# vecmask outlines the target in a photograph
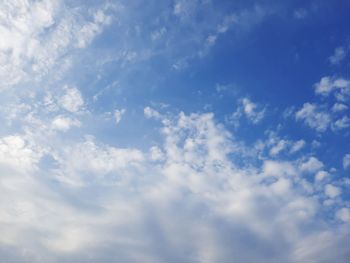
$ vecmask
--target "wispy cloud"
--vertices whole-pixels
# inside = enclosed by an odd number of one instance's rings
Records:
[[[344,47],[341,46],[336,48],[335,47],[334,54],[329,57],[329,62],[334,65],[338,65],[339,64],[346,58],[348,51],[348,49]]]
[[[70,8],[66,7],[62,1],[46,1],[36,2],[15,0],[10,2],[2,2],[0,9],[0,22],[2,25],[0,28],[0,33],[2,40],[0,46],[0,76],[2,80],[1,88],[5,88],[26,81],[37,80],[41,78],[51,70],[59,71],[66,64],[69,59],[68,55],[72,50],[85,47],[98,33],[100,33],[103,27],[110,23],[111,17],[106,14],[106,8],[94,10],[91,15],[87,13],[82,15]]]

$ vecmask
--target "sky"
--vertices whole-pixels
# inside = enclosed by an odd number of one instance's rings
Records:
[[[268,0],[130,0],[39,0],[1,0],[0,6],[0,258],[5,262],[75,262],[209,263],[213,262],[320,263],[347,263],[350,257],[350,2],[345,0],[276,1]]]

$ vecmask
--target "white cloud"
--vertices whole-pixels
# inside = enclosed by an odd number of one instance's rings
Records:
[[[307,161],[301,164],[300,167],[301,171],[312,173],[314,173],[318,171],[324,167],[324,164],[316,158],[314,157],[310,157]]]
[[[63,107],[66,110],[73,113],[78,112],[81,108],[83,106],[84,102],[83,98],[79,90],[75,87],[73,87],[65,86],[64,88],[65,94],[61,96],[58,100],[58,102],[62,108]]]
[[[105,14],[103,9],[100,9],[93,13],[93,21],[82,26],[81,27],[77,32],[77,42],[76,44],[78,48],[84,48],[88,45],[87,44],[91,42],[94,37],[102,31],[103,27],[110,24],[112,20],[111,16]]]
[[[278,154],[287,147],[288,143],[288,142],[284,140],[280,140],[276,145],[271,148],[269,154],[270,152],[270,155],[274,156]]]
[[[303,120],[305,124],[319,132],[325,132],[329,126],[331,122],[331,116],[327,113],[321,110],[314,104],[308,103],[304,103],[303,107],[298,111],[297,111],[295,115],[297,120]]]
[[[350,127],[350,120],[348,116],[343,113],[348,109],[347,102],[350,97],[350,81],[340,77],[333,77],[328,76],[321,78],[320,82],[314,85],[316,95],[321,95],[323,100],[331,95],[335,98],[336,101],[331,108],[325,103],[320,104],[314,103],[304,103],[303,107],[295,113],[296,120],[302,120],[305,124],[319,132],[325,132],[329,128],[335,132]]]
[[[344,229],[340,229],[340,233],[336,233],[326,230],[311,234],[306,238],[300,241],[296,248],[292,253],[291,262],[303,263],[304,262],[329,262],[338,261],[342,263],[346,263],[346,259],[336,259],[337,255],[339,255],[338,248],[343,254],[346,250],[346,246],[344,242],[347,242],[348,238],[348,231]],[[326,249],[329,253],[323,253]],[[320,255],[323,255],[321,260]]]
[[[114,260],[116,254],[124,262],[186,262],[206,260],[210,262],[229,262],[233,256],[243,262],[261,262],[271,250],[278,262],[287,262],[297,257],[296,262],[313,262],[324,256],[334,259],[340,256],[332,254],[337,240],[331,236],[327,244],[322,242],[312,248],[319,253],[303,254],[299,244],[324,231],[334,235],[338,230],[316,215],[323,210],[316,199],[303,192],[304,184],[300,180],[296,166],[293,162],[277,160],[265,160],[262,166],[244,167],[236,164],[235,159],[237,147],[231,134],[215,122],[213,114],[180,114],[175,118],[162,117],[163,126],[160,130],[165,143],[152,147],[147,153],[135,148],[120,148],[102,143],[91,137],[79,142],[67,140],[63,143],[46,140],[44,145],[55,163],[52,167],[44,168],[38,164],[40,156],[36,157],[32,163],[40,169],[37,173],[27,173],[21,184],[17,183],[11,189],[11,177],[18,180],[19,174],[3,178],[0,187],[1,244],[10,244],[16,253],[25,247],[33,253],[31,262],[88,261],[92,258],[99,260]],[[12,151],[19,148],[15,156],[22,156],[22,150],[29,148],[30,143],[15,139],[2,140],[7,147],[0,146],[5,156],[9,156],[5,149]],[[25,163],[21,160],[12,164],[22,170]],[[330,189],[331,195],[335,195],[336,190]],[[256,253],[251,253],[252,242]],[[180,252],[189,249],[190,254]],[[156,118],[162,114],[157,111]],[[149,110],[151,118],[154,112]]]
[[[346,154],[343,158],[343,168],[346,169],[350,167],[350,154]]]
[[[318,171],[315,176],[315,180],[318,182],[322,181],[323,179],[329,176],[329,173],[325,171]]]
[[[243,98],[238,101],[238,106],[236,111],[229,117],[228,121],[233,124],[238,125],[239,120],[243,115],[250,122],[254,124],[258,123],[264,118],[265,114],[265,108],[251,101],[251,100],[247,98]]]
[[[334,54],[328,58],[331,64],[335,65],[340,64],[340,62],[344,60],[346,56],[348,51],[343,47],[337,47],[336,49],[335,47]]]
[[[292,186],[292,182],[288,179],[284,178],[280,178],[270,186],[272,191],[276,194],[279,195],[284,196],[290,192]]]
[[[339,91],[341,92],[337,95],[339,96],[344,94],[341,93],[345,92],[349,92],[348,91],[350,88],[350,81],[346,79],[342,78],[338,78],[327,76],[322,78],[321,78],[320,82],[314,85],[315,91],[316,94],[324,96],[328,96],[331,92],[335,91]]]
[[[292,146],[290,150],[291,153],[295,153],[301,150],[305,145],[306,144],[304,140],[299,140],[295,142]]]
[[[122,262],[229,262],[233,258],[239,262],[258,262],[271,260],[271,254],[276,262],[316,262],[321,258],[346,262],[348,249],[337,246],[350,240],[336,224],[318,216],[324,211],[318,200],[318,191],[301,179],[296,162],[277,159],[278,154],[283,151],[298,152],[305,143],[276,138],[275,142],[268,145],[274,160],[266,160],[247,147],[215,120],[213,114],[180,114],[174,118],[148,107],[144,108],[144,115],[162,122],[160,133],[164,142],[149,141],[150,147],[121,148],[115,145],[124,141],[114,140],[112,146],[102,135],[101,141],[90,136],[80,139],[86,131],[80,129],[75,133],[59,133],[51,130],[67,131],[74,126],[82,125],[76,118],[89,104],[77,88],[67,86],[62,90],[52,78],[43,87],[44,102],[38,102],[38,96],[13,113],[11,118],[17,121],[11,129],[18,125],[25,135],[12,134],[0,138],[0,255],[7,262],[64,262],[115,261],[115,257]],[[8,5],[17,4],[20,13],[24,5],[22,20],[40,23],[40,33],[31,32],[28,38],[38,40],[38,46],[31,47],[30,41],[18,44],[19,63],[14,66],[17,72],[7,76],[11,83],[18,83],[32,72],[40,75],[61,62],[73,49],[86,47],[110,20],[104,8],[98,10],[91,8],[85,15],[83,7],[60,6],[59,2],[6,1]],[[255,12],[245,11],[220,23],[212,30],[203,30],[199,42],[212,34],[212,44],[236,23],[244,24],[262,12],[257,6]],[[253,123],[259,122],[265,115],[264,107],[247,99],[240,101],[240,114]],[[176,13],[186,18],[198,9],[185,6],[195,2],[199,5],[206,1],[182,1]],[[129,35],[141,25],[126,11],[120,15],[132,23]],[[124,53],[127,60],[134,60],[138,54],[131,51]],[[34,5],[50,10],[47,14],[43,11],[31,11]],[[114,120],[118,123],[124,112],[120,109]],[[54,3],[58,3],[58,11],[48,9]],[[247,161],[243,152],[253,159]],[[142,27],[137,33],[143,35]],[[25,15],[31,12],[30,20]],[[1,128],[2,133],[9,127]],[[329,233],[324,239],[323,232]],[[251,254],[252,243],[255,250]]]
[[[149,107],[145,107],[144,110],[144,116],[145,114],[146,118],[150,118],[161,119],[162,117],[160,113],[153,109]]]
[[[10,3],[8,2],[2,2],[0,5],[0,36],[2,40],[0,46],[0,63],[1,67],[0,74],[4,86],[15,84],[22,79],[25,74],[23,66],[23,59],[30,59],[36,56],[36,52],[40,43],[38,38],[43,31],[54,24],[54,16],[53,11],[57,5],[57,1],[45,1],[33,3],[26,1],[17,1],[15,0]]]
[[[81,124],[78,120],[72,119],[68,117],[60,116],[56,116],[52,122],[52,127],[53,129],[65,132],[69,130],[70,128],[74,126],[79,127],[81,126]]]
[[[89,177],[84,178],[85,174],[92,174],[96,176],[106,176],[114,172],[122,174],[127,173],[130,168],[135,167],[144,160],[143,153],[137,149],[121,148],[112,147],[107,145],[97,145],[93,138],[89,137],[83,142],[64,148],[62,152],[58,152],[54,155],[56,160],[61,167],[61,169],[58,173],[59,179],[74,185],[79,185],[84,184],[84,180],[88,180]]]
[[[55,69],[55,77],[59,76],[60,69],[64,70],[69,60],[67,54],[76,48],[83,48],[108,24],[111,18],[105,14],[105,8],[92,10],[92,19],[88,19],[88,14],[80,13],[76,9],[65,7],[65,4],[61,0],[47,1],[14,0],[10,2],[6,1],[0,2],[0,37],[2,40],[0,44],[0,77],[2,81],[1,89],[18,84],[24,81],[29,81],[41,79],[45,75],[51,70]]]
[[[331,184],[327,184],[325,187],[325,194],[330,198],[334,198],[340,195],[342,192],[340,188],[335,186]]]
[[[118,123],[119,125],[119,123],[121,120],[123,115],[125,114],[126,110],[127,109],[118,109],[114,111],[114,117],[117,125]]]
[[[305,145],[306,144],[304,140],[293,141],[286,138],[281,139],[276,132],[269,130],[271,131],[266,131],[264,132],[268,134],[268,138],[265,142],[259,141],[261,140],[258,141],[260,145],[257,145],[261,152],[264,148],[267,149],[269,148],[269,155],[273,157],[275,157],[281,153],[282,152],[289,153],[287,154],[292,154],[296,153],[302,149]]]
[[[42,155],[41,150],[31,146],[23,136],[17,135],[11,135],[0,138],[0,164],[9,166],[13,169],[26,171],[34,169],[39,161]]]
[[[350,209],[348,208],[343,208],[339,209],[336,213],[336,218],[344,222],[349,223],[350,221]]]
[[[335,112],[339,112],[344,111],[348,109],[348,106],[344,105],[346,104],[340,103],[335,103],[332,108],[332,111]]]
[[[332,129],[337,130],[339,130],[347,128],[350,126],[350,121],[349,117],[345,116],[343,116],[343,117],[335,121],[333,125],[332,123]]]
[[[151,160],[156,161],[160,161],[164,160],[164,154],[160,148],[156,146],[152,146],[150,149],[150,154]]]
[[[295,167],[291,164],[287,162],[281,162],[268,160],[264,162],[263,169],[263,174],[267,176],[273,176],[277,177],[282,176],[289,176],[296,175],[296,171]]]
[[[247,98],[243,98],[242,101],[243,111],[248,118],[249,119],[254,123],[257,123],[264,117],[265,111],[264,109],[260,110],[256,109],[258,108],[257,104],[254,103]]]

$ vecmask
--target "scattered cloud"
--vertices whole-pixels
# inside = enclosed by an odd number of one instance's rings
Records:
[[[315,94],[321,96],[322,103],[309,103],[311,102],[304,103],[303,107],[295,113],[296,120],[302,120],[308,126],[319,132],[325,132],[329,127],[333,131],[339,131],[348,128],[350,125],[350,118],[346,115],[348,107],[347,104],[350,97],[350,81],[344,78],[338,77],[330,77],[329,76],[321,78],[320,82],[314,84]],[[331,108],[324,100],[328,97],[331,101],[330,94],[336,101]]]
[[[300,154],[300,151],[305,147],[306,143],[303,139],[295,141],[285,136],[280,137],[278,128],[275,130],[269,130],[265,131],[267,138],[263,140],[259,138],[254,144],[253,150],[247,150],[252,155],[256,155],[263,160],[267,158],[280,158],[283,156],[285,157]]]
[[[277,144],[270,149],[270,155],[274,156],[278,154],[287,147],[288,142],[284,140],[280,140]]]
[[[346,98],[344,97],[350,93],[350,81],[346,79],[342,78],[338,78],[326,76],[326,77],[321,78],[320,82],[315,84],[314,86],[316,95],[328,96],[330,93],[335,92],[335,96],[338,100],[342,101]]]
[[[331,122],[331,116],[326,112],[321,110],[317,105],[310,103],[304,103],[303,107],[295,113],[296,120],[300,120],[302,121],[311,128],[312,128],[319,132],[325,132],[328,128]]]
[[[2,80],[2,84],[0,88],[6,88],[20,83],[24,81],[40,79],[53,69],[57,71],[65,67],[69,60],[67,53],[72,50],[86,47],[96,35],[100,33],[103,27],[110,23],[111,17],[105,13],[107,10],[103,8],[92,11],[92,18],[86,12],[85,16],[81,16],[72,8],[66,7],[63,1],[41,1],[39,2],[15,0],[10,3],[4,2],[0,4],[0,36],[3,40],[0,45],[0,76]]]
[[[334,104],[332,108],[332,111],[335,112],[340,112],[344,111],[348,109],[348,105],[347,107],[346,105],[342,103],[338,103],[338,102]]]
[[[145,107],[147,108],[144,108],[144,114],[146,118],[149,118],[162,119],[162,118],[161,114],[157,111],[149,107]]]
[[[242,259],[259,262],[266,252],[266,244],[272,247],[280,261],[288,261],[297,254],[301,261],[318,258],[321,254],[304,256],[297,251],[300,242],[321,231],[337,231],[329,228],[316,215],[320,207],[315,199],[308,196],[307,185],[301,179],[297,163],[283,160],[267,160],[255,167],[240,167],[231,157],[237,147],[232,135],[220,124],[216,123],[213,114],[183,114],[169,118],[146,106],[145,111],[146,117],[162,121],[160,131],[164,140],[162,145],[152,146],[145,152],[136,148],[120,148],[99,142],[90,135],[80,142],[71,142],[58,145],[51,141],[42,145],[55,164],[53,168],[38,173],[49,173],[60,189],[56,194],[50,192],[50,183],[39,183],[37,175],[24,167],[41,167],[43,155],[37,154],[32,145],[38,141],[26,142],[18,137],[3,138],[1,142],[3,155],[2,160],[25,173],[34,183],[36,191],[18,185],[16,190],[26,189],[24,193],[32,203],[21,203],[19,196],[7,191],[8,198],[13,198],[13,207],[23,213],[15,218],[11,213],[11,208],[0,202],[2,214],[6,213],[6,217],[2,217],[3,222],[10,223],[14,226],[3,231],[1,240],[11,240],[17,250],[24,244],[33,252],[33,256],[52,262],[57,262],[67,253],[75,259],[87,259],[85,251],[89,249],[95,258],[102,258],[100,243],[110,256],[121,255],[125,262],[132,262],[136,254],[151,261],[176,260],[185,261],[207,259],[208,242],[202,243],[203,234],[210,243],[211,254],[209,260],[222,261],[239,251]],[[302,170],[315,172],[325,166],[313,156],[302,164]],[[342,191],[339,187],[330,184],[325,186],[324,193],[331,198],[337,198]],[[40,233],[30,234],[37,227],[30,222],[40,222],[40,218],[46,219]],[[241,231],[238,239],[227,236],[228,230]],[[258,251],[251,257],[251,241],[257,245]],[[177,253],[185,247],[191,248],[192,254]],[[327,256],[332,249],[328,244],[321,251]],[[158,246],[165,243],[168,250],[164,253]],[[333,215],[344,220],[344,211]],[[217,228],[217,222],[225,222],[225,228]],[[128,246],[128,251],[114,249],[120,246]],[[27,234],[13,224],[24,226]],[[308,231],[301,231],[306,225],[310,227]],[[1,184],[2,194],[7,189]],[[3,183],[10,184],[8,176]],[[162,231],[155,231],[161,225]],[[24,243],[28,237],[31,243]],[[335,244],[333,238],[329,244]],[[140,250],[140,244],[146,248]],[[5,169],[2,163],[0,169]],[[249,243],[242,242],[242,238]],[[296,237],[294,231],[299,233]]]
[[[231,262],[233,257],[239,262],[341,262],[347,262],[349,251],[349,179],[340,176],[345,171],[318,152],[327,147],[322,133],[313,138],[301,133],[285,134],[289,127],[286,118],[270,122],[266,106],[247,97],[239,98],[233,115],[223,106],[214,112],[224,112],[223,116],[215,117],[213,112],[203,113],[189,101],[178,107],[169,106],[175,100],[155,97],[153,101],[165,101],[168,105],[157,105],[141,108],[149,103],[149,97],[140,95],[137,82],[150,88],[150,97],[160,89],[158,80],[168,80],[183,74],[174,70],[185,70],[191,78],[198,73],[191,71],[191,60],[204,58],[228,33],[231,45],[241,32],[249,30],[278,9],[268,6],[234,3],[234,10],[226,11],[226,4],[205,0],[119,4],[104,1],[97,3],[69,2],[61,0],[48,1],[14,0],[0,3],[0,88],[0,119],[3,124],[0,129],[0,257],[7,262],[113,262],[117,257],[120,262]],[[285,113],[319,132],[334,131],[334,137],[347,130],[349,125],[348,104],[350,93],[350,80],[336,75],[323,77],[314,87],[316,96],[322,102],[306,103],[299,109],[292,105]],[[120,126],[116,135],[100,133],[105,128],[100,122],[116,125],[123,120],[126,108],[115,109],[115,105],[126,105],[134,124]],[[309,11],[305,9],[290,10],[297,19],[305,18]],[[238,125],[235,130],[219,122],[227,114],[231,114],[228,120]],[[252,138],[246,137],[237,127],[251,128],[255,124]],[[329,62],[336,64],[342,61],[342,53],[336,50]],[[343,158],[344,169],[350,168],[350,157],[347,153]],[[231,88],[217,85],[217,93]],[[119,96],[109,96],[117,86]],[[162,73],[154,75],[154,68],[161,69]]]
[[[350,121],[349,117],[345,116],[343,116],[343,117],[335,121],[333,125],[332,126],[333,129],[336,130],[340,130],[345,129],[349,127],[350,127]]]
[[[52,127],[53,129],[65,132],[67,131],[72,127],[77,126],[75,127],[80,127],[81,125],[81,124],[78,120],[69,118],[70,117],[58,116],[54,118],[54,119],[52,122]]]
[[[42,155],[42,152],[40,148],[36,148],[30,145],[30,143],[24,136],[18,135],[8,135],[10,136],[0,137],[0,164],[9,166],[14,169],[25,173],[34,169],[38,163]]]
[[[68,111],[73,113],[78,112],[81,108],[83,106],[84,102],[83,98],[79,90],[75,87],[66,86],[62,89],[65,91],[64,95],[61,96],[58,101],[61,107]]]
[[[346,58],[348,51],[346,48],[342,47],[338,47],[334,49],[334,54],[329,57],[329,62],[334,65],[338,65],[339,64]]]
[[[329,173],[325,171],[318,171],[315,176],[315,180],[318,182],[322,181],[323,180],[330,175],[329,174]]]
[[[307,161],[302,163],[300,166],[301,171],[312,173],[314,173],[318,171],[324,167],[324,164],[316,158],[314,157],[310,157]]]
[[[119,123],[121,120],[123,115],[125,114],[126,110],[127,109],[118,109],[114,111],[114,117],[117,125],[118,123],[119,125]]]
[[[263,107],[251,101],[251,100],[247,98],[243,98],[238,101],[238,105],[237,109],[228,119],[229,122],[238,125],[239,119],[243,116],[250,122],[254,124],[257,124],[265,117],[266,111],[265,107]]]
[[[336,218],[337,218],[342,221],[347,223],[350,222],[350,209],[348,208],[342,208],[338,210],[336,214]]]
[[[254,103],[247,98],[243,98],[241,102],[243,107],[243,111],[247,118],[253,122],[253,123],[257,123],[264,117],[265,111],[264,109],[260,110],[256,109],[258,108],[257,104]]]
[[[93,182],[89,181],[95,179],[88,174],[100,177],[107,176],[114,172],[122,174],[124,173],[128,173],[130,168],[135,167],[145,158],[142,152],[136,149],[122,148],[118,148],[101,144],[97,144],[92,136],[87,136],[83,142],[73,145],[65,147],[60,151],[54,154],[54,158],[61,169],[56,171],[57,175],[57,179],[69,184],[79,186]]]
[[[327,184],[325,187],[325,194],[330,198],[334,198],[340,195],[342,192],[340,188],[335,186],[331,184]]]
[[[303,140],[299,140],[295,142],[292,146],[290,150],[291,153],[294,153],[299,151],[305,146],[306,142]]]

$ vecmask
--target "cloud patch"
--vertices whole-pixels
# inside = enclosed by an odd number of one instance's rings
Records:
[[[309,127],[314,129],[319,132],[325,132],[328,128],[331,122],[331,116],[326,112],[321,110],[317,105],[310,103],[305,103],[301,109],[296,112],[295,116],[296,120],[299,120],[304,122]]]

